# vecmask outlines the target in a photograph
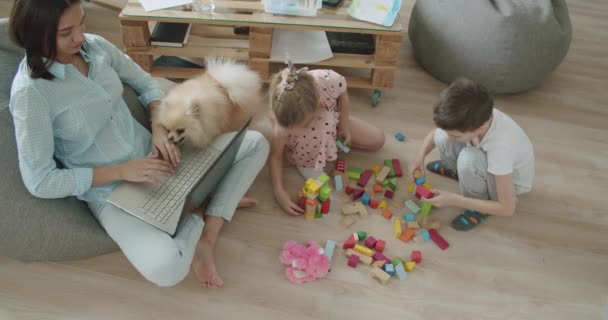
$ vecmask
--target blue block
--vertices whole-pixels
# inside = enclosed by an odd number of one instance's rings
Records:
[[[334,175],[334,181],[335,189],[336,191],[340,191],[344,188],[343,187],[342,175],[336,175],[335,177]]]
[[[410,214],[404,214],[403,216],[406,221],[414,221],[416,220],[414,214],[408,213]]]
[[[422,176],[418,178],[415,181],[416,185],[421,185],[425,183],[426,181],[424,176]]]
[[[384,271],[390,275],[393,276],[395,275],[395,269],[392,264],[385,264],[384,267]]]
[[[344,153],[348,153],[350,152],[350,148],[342,143],[342,142],[338,140],[337,142],[336,140],[336,143],[337,147],[343,151]]]
[[[332,257],[334,252],[334,249],[336,245],[336,241],[332,240],[327,240],[324,252],[327,257],[328,257],[330,264],[331,264]]]
[[[371,196],[369,194],[365,193],[361,198],[361,200],[365,205],[369,205],[370,199],[371,201]]]
[[[429,230],[420,230],[419,229],[418,234],[420,234],[423,238],[425,242],[432,240],[430,239],[430,235],[428,231]]]
[[[404,268],[403,264],[398,264],[395,268],[395,272],[397,275],[400,281],[402,281],[406,279],[407,277],[407,273]]]
[[[406,138],[405,137],[402,133],[399,132],[395,134],[395,138],[400,141],[402,141]]]

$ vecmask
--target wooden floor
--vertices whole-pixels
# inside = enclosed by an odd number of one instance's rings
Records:
[[[470,233],[461,233],[444,226],[440,231],[452,246],[444,253],[431,243],[405,245],[391,236],[391,224],[376,214],[367,220],[359,221],[348,231],[339,227],[336,212],[325,219],[309,222],[283,215],[273,200],[268,170],[262,172],[251,191],[261,202],[257,208],[238,212],[233,222],[224,229],[219,244],[218,268],[226,281],[225,289],[211,291],[203,289],[192,274],[175,288],[159,288],[145,281],[132,267],[120,252],[87,260],[58,263],[24,263],[0,257],[0,319],[370,319],[380,317],[384,319],[569,319],[607,319],[608,306],[608,99],[608,4],[605,0],[568,1],[574,28],[574,37],[570,51],[564,62],[539,88],[527,93],[497,97],[497,105],[513,117],[527,132],[535,145],[537,173],[533,192],[522,198],[517,214],[510,218],[492,218]],[[355,165],[370,166],[393,156],[411,162],[424,136],[432,126],[431,115],[432,105],[438,93],[445,86],[420,69],[413,60],[409,43],[404,43],[396,88],[385,95],[379,109],[369,108],[370,90],[350,90],[355,114],[385,128],[388,137],[386,148],[375,154],[356,152],[346,160]],[[340,250],[334,258],[335,265],[327,279],[299,286],[288,284],[278,257],[282,244],[291,238],[300,241],[314,240],[324,243],[326,239],[344,240],[352,230],[365,230],[377,237],[388,239],[387,256],[407,257],[412,249],[422,249],[424,259],[404,283],[394,280],[384,287],[368,276],[366,268],[349,269]],[[88,4],[88,32],[101,34],[120,46],[120,36],[115,12]],[[289,169],[287,185],[294,193],[303,182],[293,169]],[[456,183],[430,175],[431,182],[438,187],[456,190]],[[434,216],[447,223],[456,213],[455,209],[436,210]],[[7,16],[12,1],[1,0],[0,16]],[[408,141],[402,144],[391,137],[397,131],[405,132]]]

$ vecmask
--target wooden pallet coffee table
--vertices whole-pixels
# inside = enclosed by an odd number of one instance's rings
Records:
[[[197,58],[209,57],[226,57],[247,61],[250,67],[258,72],[264,81],[268,81],[272,73],[284,67],[284,61],[270,59],[273,30],[279,28],[306,30],[317,30],[369,34],[373,35],[375,40],[375,53],[371,55],[349,54],[334,53],[334,58],[309,64],[313,68],[335,68],[346,76],[349,87],[375,89],[372,104],[377,104],[383,88],[392,88],[400,49],[405,33],[400,17],[391,28],[387,28],[355,19],[349,16],[346,9],[351,1],[346,0],[344,5],[337,9],[321,9],[315,17],[280,16],[264,13],[262,1],[215,1],[216,9],[214,14],[189,11],[185,8],[178,8],[146,12],[137,0],[128,0],[120,15],[122,35],[127,54],[145,70],[158,77],[191,78],[200,73],[201,69],[159,66],[153,66],[153,57],[163,55]],[[182,48],[150,46],[150,22],[161,22],[193,23],[190,37],[187,44]],[[249,27],[249,35],[239,35],[234,33],[234,27]]]

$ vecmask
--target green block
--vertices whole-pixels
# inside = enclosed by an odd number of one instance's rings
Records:
[[[324,202],[331,196],[332,190],[329,186],[326,186],[322,187],[319,193],[318,200],[319,198],[320,202]]]
[[[399,264],[403,264],[403,260],[399,259],[401,258],[395,257],[391,260],[391,262],[393,266],[397,266]]]
[[[350,165],[347,169],[347,174],[349,179],[354,180],[359,180],[363,171],[363,169],[356,167],[350,167]]]
[[[428,216],[432,207],[432,205],[428,203],[423,201],[421,209],[420,214],[424,216]]]
[[[388,187],[389,185],[389,179],[385,179],[382,183],[383,188],[384,187]]]
[[[393,161],[391,160],[384,160],[384,165],[390,168],[390,173],[389,171],[388,177],[393,178],[391,177],[395,177],[395,173],[393,165]]]
[[[322,218],[323,216],[323,215],[320,211],[316,211],[315,214],[315,219]]]
[[[326,174],[321,174],[318,178],[318,180],[322,182],[324,187],[325,186],[326,186],[330,179]]]
[[[388,186],[392,191],[396,191],[397,185],[397,178],[395,177],[387,179],[386,179],[388,182]]]
[[[357,232],[358,238],[359,241],[364,240],[365,240],[366,236],[367,236],[366,232],[362,231],[359,231]]]

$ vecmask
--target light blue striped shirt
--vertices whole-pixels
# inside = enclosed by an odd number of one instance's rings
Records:
[[[89,73],[87,78],[71,64],[65,65],[54,61],[49,70],[55,76],[55,80],[31,79],[25,58],[21,63],[11,89],[10,109],[13,116],[20,168],[24,184],[33,195],[42,198],[61,198],[73,195],[82,200],[102,203],[118,182],[92,188],[93,168],[119,163],[147,155],[151,149],[151,134],[133,118],[122,96],[123,90],[122,82],[130,84],[140,95],[139,100],[146,108],[149,103],[162,97],[163,93],[157,83],[125,54],[100,36],[86,34],[86,51],[81,51],[83,58],[89,65]],[[60,161],[66,168],[58,168],[54,158]]]

